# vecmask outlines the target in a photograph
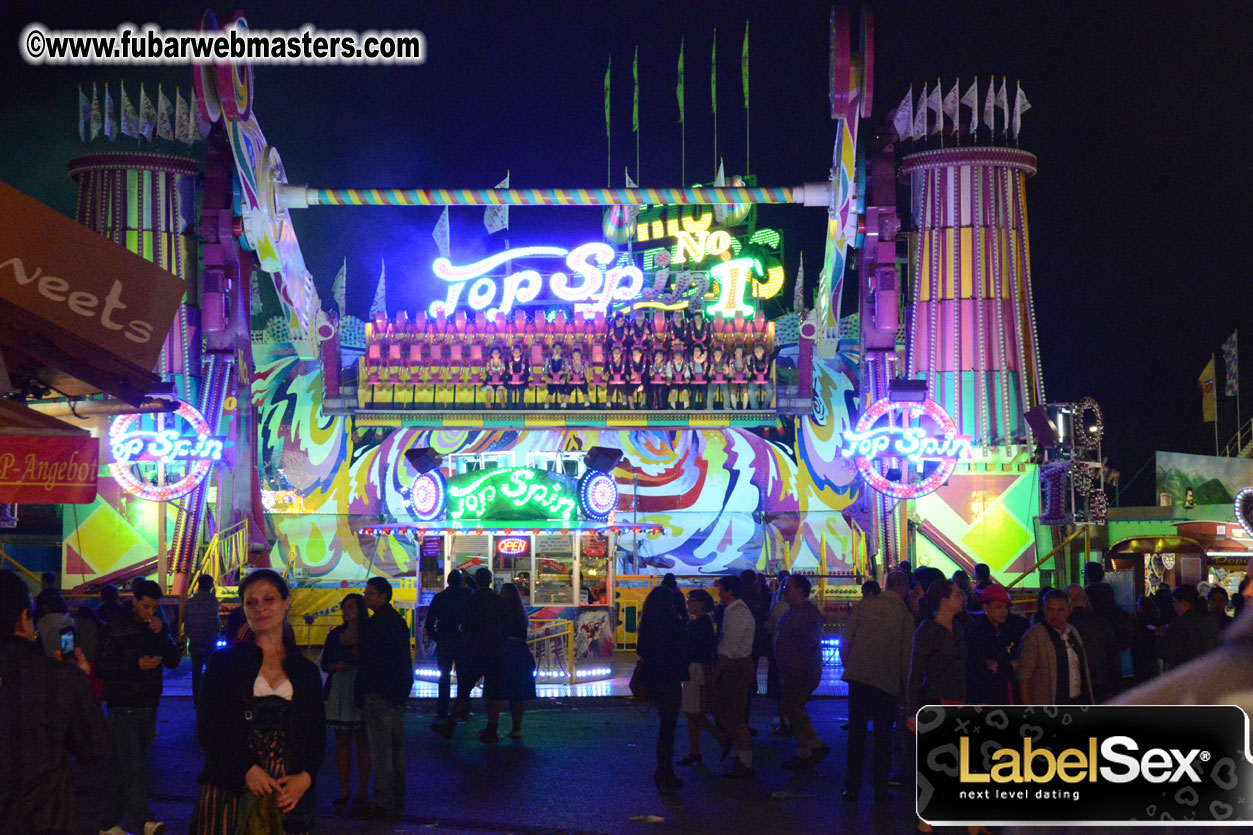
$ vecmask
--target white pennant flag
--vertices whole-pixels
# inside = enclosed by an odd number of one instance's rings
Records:
[[[151,141],[153,137],[153,133],[157,119],[157,115],[156,110],[151,101],[147,96],[142,83],[141,84],[140,107],[141,126],[140,135],[146,140]]]
[[[433,237],[437,245],[441,257],[450,258],[450,230],[449,207],[445,206],[433,230]]]
[[[382,313],[386,316],[385,266],[385,262],[381,262],[381,269],[380,278],[376,288],[376,292],[370,308],[370,313],[372,319],[375,313]],[[444,211],[447,212],[447,206]]]
[[[78,91],[78,99],[79,103],[78,112],[78,130],[80,138],[80,142],[85,142],[87,135],[86,131],[90,118],[90,105],[80,85]]]
[[[1013,137],[1017,142],[1021,126],[1021,115],[1031,108],[1031,106],[1024,93],[1019,82],[1017,85],[1013,116]]]
[[[202,112],[202,105],[197,99],[196,94],[193,87],[189,108],[191,125],[190,140],[191,144],[205,140],[210,132],[211,126]]]
[[[175,122],[175,140],[190,145],[192,141],[190,112],[188,108],[188,102],[181,96],[181,92],[176,87]]]
[[[332,291],[333,298],[337,305],[341,319],[347,316],[346,305],[346,257],[333,282]]]
[[[158,91],[158,100],[156,126],[156,135],[160,138],[171,141],[175,140],[172,125],[172,109],[170,100],[165,96],[159,84]]]
[[[893,124],[899,139],[913,139],[913,95],[912,86],[897,108],[893,120]]]
[[[919,97],[914,117],[913,139],[918,140],[925,139],[927,134],[928,88],[925,83],[923,89]]]
[[[943,100],[943,113],[951,122],[954,132],[958,132],[960,128],[959,109],[959,82],[958,80],[946,95]]]
[[[941,84],[937,79],[937,85],[932,92],[928,100],[928,106],[936,115],[936,121],[932,128],[931,134],[942,134],[943,126],[943,110]]]
[[[89,135],[90,139],[94,141],[100,134],[102,127],[102,117],[96,84],[93,83],[93,92],[90,110],[90,130]]]
[[[977,76],[975,80],[961,98],[960,104],[970,108],[972,117],[970,130],[972,137],[976,133],[978,125],[978,105]]]
[[[508,212],[509,208],[507,204],[501,205],[489,205],[486,209],[484,215],[484,223],[489,234],[508,229]],[[510,176],[508,171],[506,177],[494,187],[498,189],[510,189],[509,181]]]
[[[995,100],[995,82],[993,78],[989,85],[986,96],[983,109],[983,121],[985,126],[994,136],[995,132],[995,118],[994,114]]]
[[[114,107],[110,89],[106,83],[104,122],[104,134],[107,139],[111,140],[115,138],[116,128],[116,119],[114,115]]]
[[[794,310],[799,317],[804,315],[803,301],[804,271],[803,260],[803,251],[799,258],[798,268],[795,280],[794,289]],[[911,106],[912,104],[912,91],[911,93]]]
[[[1004,76],[1001,85],[997,93],[996,100],[996,105],[1002,110],[1003,124],[1002,132],[1008,132],[1010,125],[1010,113],[1007,92],[1007,86]]]
[[[120,127],[122,135],[138,138],[141,134],[140,117],[126,94],[123,85],[120,92],[121,100],[121,110]]]

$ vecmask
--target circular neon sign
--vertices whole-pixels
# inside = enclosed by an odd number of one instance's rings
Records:
[[[167,501],[187,495],[206,477],[214,462],[221,459],[224,441],[213,436],[211,428],[198,409],[186,402],[181,402],[174,412],[151,415],[131,414],[119,416],[112,421],[109,432],[110,448],[114,462],[109,464],[111,474],[123,489],[141,498],[153,501]],[[155,423],[155,428],[145,424],[145,419]],[[156,482],[151,481],[154,464]],[[177,425],[179,418],[185,426],[181,429]]]
[[[618,498],[618,491],[615,480],[607,473],[596,471],[587,471],[580,480],[579,487],[580,504],[585,516],[594,521],[606,521],[616,506]]]
[[[440,470],[432,470],[418,477],[409,489],[409,503],[414,516],[421,521],[431,521],[442,515],[446,502],[446,482]]]
[[[971,458],[970,437],[961,434],[954,420],[940,405],[929,399],[922,401],[894,401],[883,397],[864,412],[853,429],[843,433],[842,456],[852,459],[868,485],[878,492],[900,499],[911,499],[931,493],[947,482],[956,470],[957,461]],[[893,473],[900,473],[897,478],[888,478]]]
[[[1235,519],[1249,535],[1253,537],[1253,487],[1242,489],[1236,496],[1234,503]]]

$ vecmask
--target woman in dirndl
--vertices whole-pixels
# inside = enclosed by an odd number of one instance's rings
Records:
[[[700,745],[702,731],[707,731],[720,743],[723,758],[730,751],[730,742],[709,717],[713,710],[713,688],[709,685],[716,656],[717,645],[712,614],[715,602],[707,590],[697,588],[690,591],[687,597],[687,607],[690,617],[686,625],[686,643],[689,665],[689,679],[682,682],[681,709],[687,720],[689,743],[689,754],[677,763],[682,766],[700,766],[703,760]]]
[[[367,805],[369,779],[371,772],[370,750],[366,737],[362,710],[355,705],[354,692],[359,660],[359,625],[366,610],[363,595],[351,592],[342,599],[340,606],[343,623],[330,631],[323,652],[321,666],[328,675],[324,689],[327,722],[335,735],[336,766],[340,792],[332,807],[340,811],[349,805],[350,796],[350,775],[354,740],[357,748],[358,772],[358,789],[355,798],[351,798],[353,811],[363,811]]]
[[[288,586],[280,575],[267,568],[251,572],[240,584],[239,591],[248,623],[235,644],[212,654],[204,676],[198,720],[198,737],[205,754],[205,765],[199,777],[201,788],[189,830],[197,835],[233,835],[242,824],[249,831],[310,833],[317,808],[313,786],[325,752],[325,715],[321,678],[316,664],[301,655],[286,617],[290,607]]]
[[[505,696],[510,702],[512,726],[509,738],[521,740],[523,717],[527,704],[537,698],[535,678],[535,662],[527,643],[529,624],[519,591],[513,583],[506,583],[501,586],[500,597],[505,602],[508,615],[505,633],[506,639],[501,661]]]

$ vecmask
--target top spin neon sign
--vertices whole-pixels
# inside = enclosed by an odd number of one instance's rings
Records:
[[[843,457],[852,458],[868,485],[880,493],[902,499],[911,499],[933,492],[948,481],[955,471],[957,461],[971,459],[971,437],[960,434],[956,423],[941,406],[929,399],[921,402],[895,401],[885,398],[876,402],[865,411],[854,428],[843,433],[844,446],[841,451]],[[888,479],[874,464],[893,460],[901,461],[915,469],[922,478],[910,483],[901,466],[902,480]]]

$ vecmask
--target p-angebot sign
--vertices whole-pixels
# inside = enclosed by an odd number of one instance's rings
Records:
[[[97,489],[99,441],[91,436],[70,436],[0,434],[0,503],[35,504],[85,504],[95,500]]]
[[[7,185],[0,182],[0,299],[148,372],[156,366],[163,342],[186,290],[184,283],[167,271]]]

